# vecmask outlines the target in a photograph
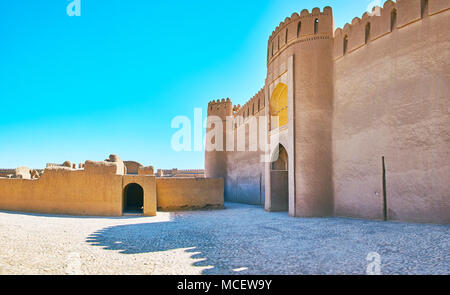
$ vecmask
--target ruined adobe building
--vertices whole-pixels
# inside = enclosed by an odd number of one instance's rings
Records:
[[[122,161],[117,155],[111,155],[107,160],[98,162],[90,161],[77,165],[68,161],[61,164],[50,164],[38,175],[28,168],[8,169],[0,170],[0,195],[0,210],[61,214],[109,216],[120,216],[124,214],[142,214],[148,216],[154,216],[158,210],[170,210],[212,208],[223,208],[224,202],[224,181],[220,178],[215,179],[176,177],[167,178],[163,177],[156,178],[153,167],[146,167],[139,163],[132,161]]]
[[[267,77],[263,89],[242,107],[233,105],[229,99],[209,102],[207,115],[220,117],[225,127],[227,115],[233,117],[233,131],[222,130],[226,145],[234,145],[234,151],[207,151],[205,157],[205,177],[223,177],[225,181],[225,199],[231,201],[264,205],[267,211],[287,210],[291,216],[343,216],[376,219],[386,218],[393,220],[450,223],[450,135],[449,104],[450,20],[448,0],[398,0],[397,2],[387,1],[382,8],[373,9],[380,15],[365,15],[334,31],[332,8],[304,10],[299,14],[295,13],[280,24],[269,38],[267,54]],[[249,127],[259,115],[269,118],[265,135],[270,143],[273,163],[261,161],[263,150],[249,151],[258,129]],[[236,151],[238,134],[246,134],[245,151]],[[278,122],[270,116],[278,116]]]

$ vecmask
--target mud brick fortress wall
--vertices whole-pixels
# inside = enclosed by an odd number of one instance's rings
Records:
[[[3,210],[60,214],[112,216],[122,216],[122,202],[123,176],[117,163],[95,162],[87,161],[84,170],[76,170],[65,167],[48,167],[38,180],[24,179],[12,179],[0,178],[0,208]],[[144,204],[156,203],[156,198],[154,190],[147,189],[144,193]],[[144,213],[148,215],[155,215],[156,208],[145,208]],[[142,184],[145,188],[147,185]]]
[[[164,210],[181,210],[211,208],[223,208],[224,204],[223,185],[223,179],[213,179],[186,177],[156,178],[153,167],[145,167],[137,162],[129,161],[123,162],[117,155],[111,155],[109,159],[100,162],[88,161],[79,165],[79,169],[72,163],[68,161],[63,164],[48,164],[46,169],[42,171],[40,176],[33,178],[29,168],[23,167],[15,169],[4,169],[0,170],[4,175],[0,175],[0,210],[60,214],[99,216],[123,216],[127,201],[127,189],[130,185],[142,188],[142,196],[143,214],[147,216],[156,216],[157,209]],[[183,170],[182,173],[200,173],[200,170]]]
[[[335,30],[332,8],[306,10],[285,19],[270,36],[267,51],[267,75],[264,88],[243,106],[234,106],[229,99],[211,101],[208,106],[208,115],[222,117],[224,127],[226,115],[235,118],[236,125],[231,134],[222,133],[228,141],[242,133],[246,134],[245,151],[207,151],[205,157],[205,177],[223,177],[225,181],[225,199],[231,201],[264,205],[267,211],[279,211],[280,198],[287,200],[285,208],[291,216],[343,216],[376,219],[384,219],[386,203],[387,217],[392,220],[450,223],[450,122],[449,118],[450,52],[450,0],[400,0],[385,2],[383,6],[374,9],[374,14],[354,18],[351,23]],[[256,116],[266,116],[268,120],[266,136],[271,146],[271,152],[282,150],[286,152],[285,169],[276,168],[274,164],[261,161],[262,151],[250,150],[254,131],[249,126]],[[275,115],[279,117],[278,124],[269,118]]]

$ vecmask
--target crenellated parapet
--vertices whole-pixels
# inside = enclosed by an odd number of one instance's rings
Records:
[[[302,10],[300,14],[294,13],[289,17],[286,18],[273,32],[269,38],[268,45],[267,60],[268,64],[278,55],[291,45],[300,42],[307,42],[324,39],[330,39],[333,35],[334,26],[332,8],[328,6],[321,11],[320,8],[315,8],[310,12],[306,9]]]
[[[338,59],[347,53],[354,51],[363,46],[368,42],[373,41],[390,33],[396,29],[400,29],[408,25],[416,22],[427,16],[433,15],[449,9],[450,1],[446,0],[397,0],[397,2],[389,0],[384,3],[383,7],[374,7],[372,13],[365,13],[360,17],[356,17],[352,20],[351,24],[347,23],[343,28],[339,28],[334,31],[334,25],[332,8],[328,6],[321,11],[319,8],[314,8],[310,13],[306,8],[299,13],[294,13],[288,17],[274,30],[269,38],[267,52],[267,63],[269,64],[281,53],[292,44],[334,38],[334,59]]]
[[[243,117],[244,119],[250,116],[254,116],[258,114],[260,111],[264,109],[265,102],[264,97],[264,88],[262,88],[258,93],[253,96],[250,100],[245,103],[242,107],[239,104],[234,110],[233,116],[237,117]]]
[[[227,99],[221,99],[210,101],[208,104],[208,116],[218,116],[224,119],[227,117],[225,116],[231,116],[233,112],[233,106],[231,101],[228,97]]]
[[[180,173],[195,173],[199,174],[204,173],[204,169],[183,169],[181,170],[176,170]]]
[[[345,24],[343,28],[336,29],[334,33],[334,47],[333,54],[334,60],[341,58],[345,55],[353,52],[373,41],[389,34],[398,29],[401,29],[426,17],[448,10],[450,6],[450,1],[446,0],[399,0],[396,2],[389,0],[384,3],[383,7],[374,7],[371,13],[364,13],[361,18],[355,17],[350,24]]]

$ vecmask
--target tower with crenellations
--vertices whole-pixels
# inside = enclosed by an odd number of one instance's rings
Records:
[[[448,64],[450,48],[449,0],[387,0],[384,5],[353,19],[349,24],[335,30],[332,8],[328,6],[322,9],[303,10],[288,17],[275,29],[269,38],[267,49],[267,74],[263,89],[243,106],[233,106],[230,100],[213,102],[208,105],[208,115],[230,116],[234,119],[231,134],[222,133],[226,137],[239,138],[241,133],[245,135],[245,151],[207,151],[205,164],[207,176],[223,177],[225,181],[225,198],[229,201],[263,205],[267,211],[288,211],[291,216],[303,217],[316,216],[345,216],[376,219],[388,219],[427,222],[450,223],[450,183],[445,175],[450,175],[450,164],[447,152],[450,148],[450,123],[447,110],[450,76]],[[269,150],[251,150],[252,135],[257,134],[257,143],[268,142]],[[267,118],[265,128],[252,128],[255,116]]]
[[[233,108],[232,103],[228,97],[227,99],[215,100],[209,102],[207,114],[209,119],[207,131],[207,135],[209,135],[209,141],[207,137],[207,145],[205,153],[205,176],[209,178],[215,178],[219,177],[226,178],[226,157],[227,159],[226,150],[226,118],[233,115]],[[221,124],[223,127],[221,131],[221,137],[222,143],[219,143],[219,135],[214,137],[211,133],[218,128],[217,124]]]
[[[331,7],[326,7],[322,10],[315,8],[310,12],[305,9],[300,14],[294,13],[277,27],[269,39],[268,72],[266,84],[269,101],[269,105],[279,105],[274,109],[269,109],[269,115],[279,115],[280,126],[271,126],[273,130],[278,130],[275,135],[281,137],[280,143],[289,155],[288,176],[290,185],[289,192],[289,211],[292,216],[324,216],[332,214],[331,143],[331,130],[333,91],[333,64],[332,60],[333,40],[333,15]],[[266,184],[274,183],[269,179],[276,173],[266,169]],[[277,99],[280,87],[286,89],[287,94]],[[272,201],[270,190],[266,190],[266,200]]]

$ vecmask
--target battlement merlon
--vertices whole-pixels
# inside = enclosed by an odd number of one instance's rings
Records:
[[[396,2],[389,0],[384,3],[383,7],[375,6],[370,14],[365,12],[361,18],[357,17],[353,18],[352,23],[346,23],[343,28],[337,28],[334,33],[334,44],[333,57],[335,61],[347,54],[357,50],[362,47],[368,42],[374,41],[391,33],[395,30],[400,29],[416,22],[428,16],[431,16],[450,9],[450,1],[446,0],[428,0],[428,4],[423,0],[399,0]],[[344,54],[344,38],[347,38],[347,49]]]
[[[257,93],[248,101],[242,106],[238,105],[233,109],[233,113],[234,117],[239,117],[237,116],[246,117],[255,115],[259,112],[265,107],[264,90],[264,88],[263,88]]]
[[[356,17],[352,20],[351,24],[347,23],[343,28],[334,29],[334,24],[332,8],[328,6],[321,11],[319,8],[315,8],[310,12],[306,9],[302,10],[300,14],[294,13],[288,17],[276,27],[269,38],[267,50],[267,63],[269,64],[282,52],[289,46],[298,42],[309,42],[329,38],[333,38],[335,44],[334,59],[340,58],[343,54],[343,48],[342,44],[344,36],[348,38],[348,53],[361,47],[365,44],[366,40],[365,32],[367,23],[370,23],[370,34],[369,41],[375,40],[391,32],[391,15],[394,10],[396,14],[396,19],[395,28],[401,28],[420,20],[424,17],[434,15],[440,13],[449,9],[450,4],[449,0],[398,0],[395,2],[391,0],[387,0],[382,7],[376,6],[372,8],[372,13],[364,13],[361,18]],[[424,15],[424,6],[426,6],[426,15]]]
[[[230,99],[228,98],[226,99],[222,99],[210,101],[208,104],[208,116],[218,116],[225,120],[227,116],[232,116],[233,114],[233,105]]]
[[[401,28],[419,20],[424,17],[425,1],[423,0],[398,0],[395,2],[391,0],[384,1],[383,7],[377,6],[373,6],[371,13],[366,12],[360,17],[354,17],[351,23],[346,23],[343,28],[336,28],[334,35],[335,37],[353,31],[360,30],[361,24],[365,24],[368,22],[373,22],[380,26],[372,26],[371,29],[372,32],[371,37],[372,40],[376,39],[390,32],[391,28],[391,20],[392,12],[395,10],[397,17],[395,28]],[[427,9],[427,15],[430,16],[444,11],[450,9],[450,2],[447,0],[428,0]],[[364,32],[365,27],[363,27]]]
[[[249,100],[242,106],[239,104],[234,106],[229,98],[210,101],[208,104],[208,116],[215,115],[219,116],[223,118],[223,116],[232,116],[236,117],[240,116],[245,117],[255,115],[261,111],[265,106],[264,91],[264,86]]]
[[[322,37],[326,36],[331,38],[333,36],[334,28],[334,23],[332,9],[331,7],[327,6],[322,11],[317,7],[313,9],[311,13],[306,9],[302,10],[300,14],[294,13],[289,17],[288,17],[274,30],[269,38],[268,43],[267,58],[269,63],[270,60],[289,45],[300,41],[311,40],[313,36],[317,35]]]
[[[294,13],[283,21],[273,32],[269,38],[268,54],[267,59],[268,64],[274,60],[289,46],[298,42],[313,42],[317,40],[334,39],[333,60],[339,59],[344,55],[343,48],[344,37],[348,37],[347,53],[350,53],[364,46],[368,40],[370,42],[391,33],[392,12],[396,12],[396,19],[395,28],[401,28],[420,20],[424,16],[424,0],[399,0],[395,1],[387,0],[382,7],[375,6],[370,13],[365,13],[360,17],[353,18],[351,24],[347,23],[343,28],[334,29],[332,8],[328,6],[322,9],[315,8],[310,12],[306,9],[302,10],[300,14]],[[245,117],[253,115],[265,107],[265,103],[263,89],[260,92],[242,106],[238,105],[234,106],[229,99],[215,100],[208,103],[208,115],[217,115],[223,118],[224,116]],[[449,0],[428,0],[426,14],[430,16],[448,10],[450,5]],[[370,24],[370,36],[366,36],[367,25]]]

